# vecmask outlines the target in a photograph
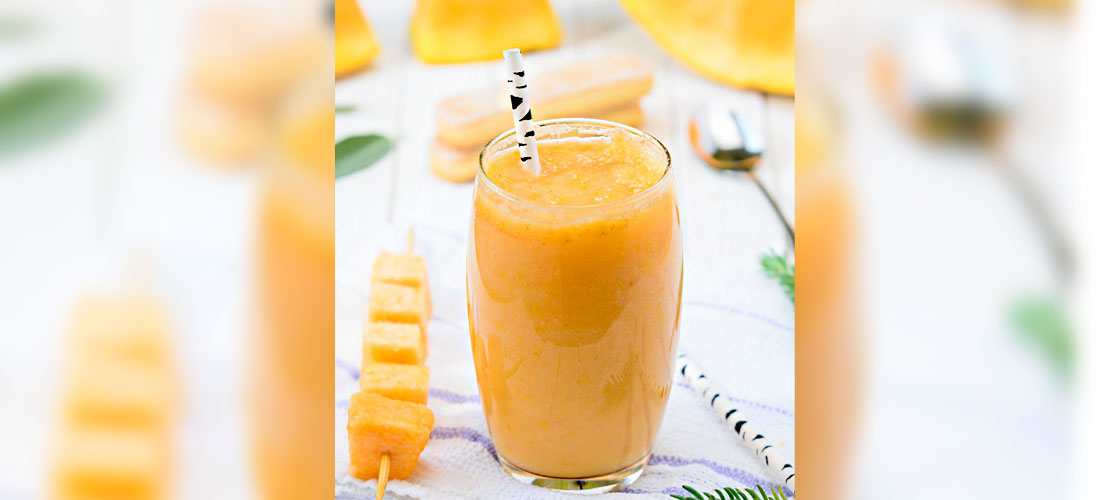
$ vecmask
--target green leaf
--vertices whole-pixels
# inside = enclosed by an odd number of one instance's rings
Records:
[[[56,69],[26,75],[0,88],[0,157],[13,155],[27,151],[64,135],[93,114],[105,100],[106,92],[103,86],[86,72],[74,69]]]
[[[682,488],[689,492],[697,500],[706,500],[698,491],[691,487],[687,485],[682,485]]]
[[[760,264],[766,275],[778,281],[787,296],[793,303],[795,294],[795,270],[794,266],[789,264],[788,259],[786,255],[781,256],[773,251],[760,257]]]
[[[1049,297],[1030,297],[1015,300],[1010,309],[1011,321],[1018,336],[1039,350],[1053,366],[1062,380],[1068,382],[1072,380],[1075,365],[1074,346],[1074,336],[1064,309],[1060,301]]]
[[[759,484],[758,483],[757,488],[762,498],[762,499],[766,500],[769,498],[763,487]]]
[[[348,137],[338,142],[335,146],[335,177],[339,178],[366,168],[385,156],[392,146],[392,140],[377,134],[368,134]]]
[[[354,112],[356,109],[356,107],[352,105],[338,105],[334,107],[337,114],[344,113]]]

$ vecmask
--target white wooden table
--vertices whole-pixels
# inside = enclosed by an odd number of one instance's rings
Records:
[[[694,156],[686,137],[687,118],[697,106],[709,101],[732,103],[744,118],[755,121],[767,135],[768,147],[758,172],[792,222],[794,215],[794,99],[736,90],[705,79],[665,54],[625,13],[616,1],[554,1],[566,38],[557,49],[524,54],[530,78],[536,81],[541,71],[604,52],[627,51],[648,59],[656,69],[655,87],[641,102],[647,117],[641,127],[662,141],[672,154],[681,211],[685,254],[684,309],[680,348],[737,396],[774,410],[765,420],[793,457],[794,364],[793,307],[777,285],[760,272],[759,256],[770,249],[787,250],[785,229],[749,178],[716,172]],[[377,251],[405,228],[413,227],[429,260],[436,314],[465,330],[464,260],[452,249],[465,246],[473,183],[454,184],[435,178],[429,167],[429,144],[435,134],[435,105],[445,96],[503,81],[503,61],[429,67],[413,57],[407,34],[414,2],[362,0],[361,5],[383,49],[371,68],[336,82],[335,105],[353,105],[356,111],[336,115],[336,140],[353,134],[380,133],[396,140],[395,148],[374,166],[336,181],[337,358],[357,365],[357,342],[369,279],[369,266]],[[433,343],[469,343],[467,333],[438,341],[441,332],[429,334]],[[671,405],[696,403],[689,392],[675,393]],[[730,431],[721,445],[740,453],[736,436]],[[451,247],[446,257],[433,255],[433,241]],[[433,366],[433,388],[448,382]],[[472,362],[468,372],[454,375],[472,382]],[[679,439],[662,430],[660,441]],[[771,480],[760,463],[757,473]]]

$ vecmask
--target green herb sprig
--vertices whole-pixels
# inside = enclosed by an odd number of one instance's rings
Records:
[[[335,178],[339,178],[366,168],[385,156],[392,149],[393,141],[383,136],[376,134],[368,134],[348,137],[338,142],[335,146]]]
[[[762,486],[758,484],[755,490],[750,488],[744,489],[740,489],[728,487],[715,489],[713,493],[704,492],[702,493],[688,485],[682,485],[682,488],[688,492],[692,496],[684,496],[672,494],[670,496],[679,500],[788,500],[781,488],[770,487],[770,497]]]
[[[795,270],[794,266],[790,264],[787,256],[778,254],[774,251],[765,254],[760,257],[760,263],[766,275],[778,281],[785,293],[793,304],[795,298]]]

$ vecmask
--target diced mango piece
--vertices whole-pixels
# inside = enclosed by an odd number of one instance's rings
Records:
[[[525,51],[549,48],[559,44],[563,35],[562,30],[548,0],[418,0],[410,28],[410,37],[414,53],[422,61],[428,63],[460,63],[481,60],[499,59],[503,50],[519,48]]]
[[[394,254],[384,251],[374,261],[372,279],[379,281],[417,287],[427,284],[427,268],[423,257],[406,254]]]
[[[735,88],[752,89],[786,95],[795,95],[795,0],[698,0],[691,2],[671,2],[664,0],[619,0],[625,11],[661,46],[677,59],[705,76]]]
[[[139,361],[162,366],[167,365],[170,354],[168,318],[160,303],[150,297],[100,294],[92,294],[84,298],[78,306],[73,319],[72,347],[74,355],[96,357],[100,359]]]
[[[410,364],[422,364],[426,356],[425,339],[419,326],[414,324],[381,322],[367,322],[363,336],[363,366],[373,362]]]
[[[362,366],[359,383],[361,391],[380,395],[393,399],[422,404],[427,403],[430,372],[428,367],[421,365],[414,365],[387,363],[373,363]]]
[[[372,321],[380,321],[419,324],[425,332],[430,316],[426,292],[423,288],[418,288],[373,280],[371,290],[370,303],[368,309],[368,318]]]
[[[426,310],[430,317],[431,309],[430,289],[428,285],[427,268],[423,257],[406,254],[392,254],[384,251],[376,258],[372,273],[372,280],[405,285],[423,289],[427,306]]]
[[[84,360],[72,363],[68,379],[65,405],[67,420],[76,425],[130,426],[152,429],[164,428],[173,409],[174,393],[169,375],[164,371],[143,364],[131,362],[112,362]]]
[[[161,498],[165,494],[168,465],[167,445],[162,434],[130,429],[97,429],[72,429],[59,441],[55,482],[58,498],[82,497],[107,498]]]
[[[372,33],[365,17],[362,13],[356,0],[337,0],[335,6],[335,76],[340,77],[362,68],[369,64],[379,54],[380,48]]]
[[[427,406],[403,401],[389,399],[375,394],[360,392],[351,396],[348,412],[348,431],[350,462],[349,475],[362,480],[367,480],[378,476],[380,460],[383,453],[390,456],[390,478],[405,479],[411,475],[421,453],[429,440],[430,431],[434,423],[434,415]]]

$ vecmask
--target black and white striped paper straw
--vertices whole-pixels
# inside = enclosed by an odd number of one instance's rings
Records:
[[[530,101],[528,97],[524,66],[520,49],[510,49],[503,52],[508,74],[508,83],[511,106],[514,120],[517,142],[520,153],[521,161],[525,168],[537,175],[541,172],[541,168],[536,143]]]
[[[795,475],[793,465],[785,461],[779,456],[777,448],[752,424],[740,412],[729,398],[724,397],[713,389],[706,375],[682,353],[678,353],[676,369],[696,392],[705,398],[717,414],[722,417],[725,421],[772,471],[781,479],[783,484],[793,492],[795,488]]]

